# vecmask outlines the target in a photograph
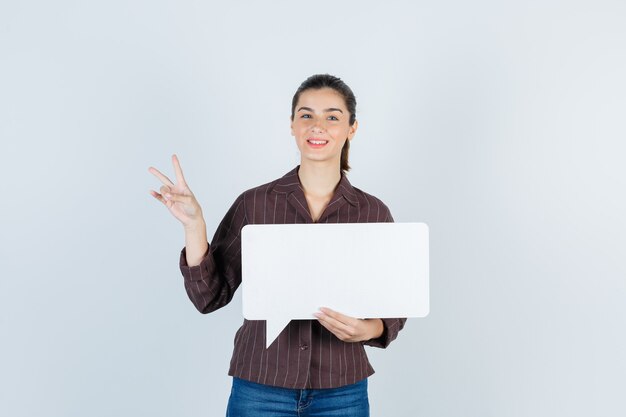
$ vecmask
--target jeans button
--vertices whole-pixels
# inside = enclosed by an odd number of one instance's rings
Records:
[[[308,349],[308,345],[304,344],[305,345],[302,345],[301,344],[300,349],[303,351]]]

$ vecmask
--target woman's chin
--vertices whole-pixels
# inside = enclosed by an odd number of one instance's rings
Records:
[[[301,164],[331,164],[333,163],[339,166],[340,162],[339,158],[333,158],[328,156],[320,155],[313,155],[301,154]]]

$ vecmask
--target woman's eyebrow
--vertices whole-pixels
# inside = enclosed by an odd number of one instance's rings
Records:
[[[341,109],[337,108],[326,108],[328,109],[324,109],[324,112],[338,111],[342,113],[344,112]],[[313,112],[314,112],[313,109],[312,109],[308,107],[301,107],[296,111],[307,110]]]

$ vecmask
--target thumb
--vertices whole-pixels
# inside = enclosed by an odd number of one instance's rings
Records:
[[[168,186],[162,185],[160,188],[160,192],[163,196],[164,195],[167,193],[171,193],[171,188]]]

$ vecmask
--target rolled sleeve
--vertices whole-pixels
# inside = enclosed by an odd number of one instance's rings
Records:
[[[195,266],[188,266],[186,258],[186,247],[183,247],[180,254],[179,267],[183,276],[186,281],[200,281],[207,277],[214,275],[216,266],[213,258],[210,253],[210,246],[207,250],[200,264]]]
[[[383,333],[380,337],[362,342],[365,345],[381,348],[387,348],[391,342],[397,338],[399,332],[404,326],[407,319],[405,318],[386,318],[382,319],[384,327]]]
[[[197,310],[204,314],[217,310],[230,302],[241,282],[241,247],[240,236],[241,228],[247,223],[243,201],[243,194],[237,198],[220,223],[206,252],[200,263],[194,266],[189,266],[186,257],[186,246],[181,249],[179,263],[180,271],[184,278],[184,284],[187,294]]]

